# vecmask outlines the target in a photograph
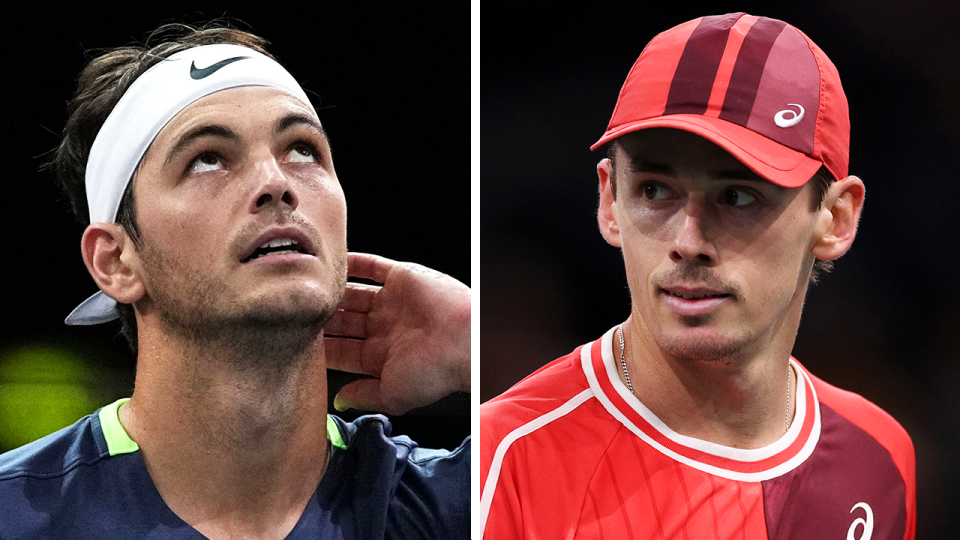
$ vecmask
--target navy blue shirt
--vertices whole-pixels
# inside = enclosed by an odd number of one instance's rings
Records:
[[[18,449],[0,455],[0,539],[129,539],[205,538],[173,513],[162,499],[148,473],[139,450],[120,425],[118,412],[122,399],[64,429]],[[390,437],[391,425],[385,417],[376,415],[364,416],[351,423],[328,415],[328,437],[331,447],[329,463],[322,480],[288,539],[465,539],[469,537],[470,495],[470,437],[455,452],[421,449],[407,437]]]

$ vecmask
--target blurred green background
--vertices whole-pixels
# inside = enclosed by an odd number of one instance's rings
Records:
[[[47,344],[31,344],[5,348],[0,353],[0,452],[18,447],[69,425],[103,405],[125,395],[116,375],[92,362],[79,351],[67,347]]]

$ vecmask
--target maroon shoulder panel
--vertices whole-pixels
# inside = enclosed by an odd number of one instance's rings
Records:
[[[762,482],[765,514],[769,540],[836,538],[853,538],[859,540],[903,540],[906,523],[906,499],[904,482],[890,454],[871,436],[821,402],[821,435],[813,454],[798,468],[780,477]]]

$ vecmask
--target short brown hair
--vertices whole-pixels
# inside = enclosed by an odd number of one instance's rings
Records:
[[[80,73],[76,92],[67,105],[67,121],[53,159],[46,167],[53,169],[56,177],[67,195],[74,213],[83,226],[89,225],[89,214],[85,184],[85,171],[91,147],[101,127],[120,99],[133,82],[153,65],[178,52],[194,47],[213,44],[231,44],[242,45],[272,57],[265,49],[267,42],[256,35],[227,26],[222,21],[215,21],[199,27],[176,23],[163,25],[149,34],[142,44],[134,44],[110,50],[90,60]],[[136,245],[141,237],[136,222],[136,215],[131,181],[128,185],[119,205],[117,219]],[[136,320],[132,306],[128,304],[118,304],[123,334],[136,356],[138,350]]]

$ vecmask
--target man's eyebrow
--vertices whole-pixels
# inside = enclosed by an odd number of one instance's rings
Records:
[[[738,169],[727,169],[725,170],[719,170],[713,173],[712,177],[716,179],[731,180],[738,180],[750,182],[768,182],[749,169],[744,170]]]
[[[275,129],[275,133],[280,133],[295,126],[304,125],[318,132],[324,139],[328,139],[327,135],[319,121],[312,117],[305,114],[297,113],[291,113],[281,118],[276,122]]]
[[[217,124],[206,124],[195,127],[189,130],[180,136],[168,154],[163,166],[166,166],[192,142],[197,139],[205,137],[215,137],[224,138],[236,142],[240,140],[240,136],[236,132],[225,126]]]
[[[636,159],[629,159],[629,169],[634,172],[641,173],[661,174],[667,176],[675,176],[675,172],[672,167],[666,164],[648,162]]]
[[[674,170],[670,165],[660,163],[644,161],[638,159],[631,159],[629,162],[629,169],[633,172],[641,173],[658,174],[671,177],[677,176]],[[767,182],[764,179],[749,169],[723,169],[712,171],[709,177],[719,180],[737,180],[751,182]]]

